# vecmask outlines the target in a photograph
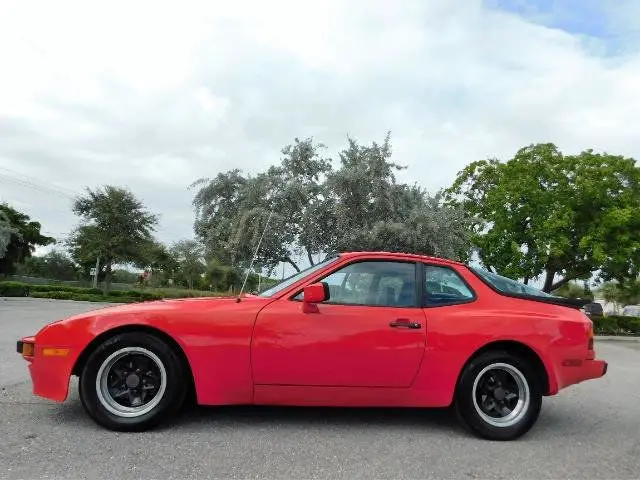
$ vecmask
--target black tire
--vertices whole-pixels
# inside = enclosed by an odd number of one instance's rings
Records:
[[[528,432],[538,419],[542,403],[542,389],[540,380],[530,364],[517,356],[504,351],[489,351],[474,358],[466,365],[458,383],[455,396],[455,407],[459,420],[475,434],[486,439],[503,441],[516,439]],[[494,415],[501,416],[494,410],[487,411],[485,406],[499,408],[500,401],[505,401],[505,391],[522,391],[516,399],[510,398],[508,407],[527,397],[528,401],[523,400],[521,408],[515,407],[510,411],[520,413],[510,418],[507,414],[501,418],[486,419]],[[483,386],[493,389],[491,395],[482,396]],[[507,390],[500,386],[503,382],[507,386]],[[478,394],[478,400],[474,400],[474,393]],[[473,386],[478,379],[476,390]],[[492,366],[489,370],[484,370]]]
[[[89,357],[81,373],[79,383],[79,393],[83,407],[90,417],[98,424],[111,430],[120,431],[142,431],[150,429],[167,420],[179,410],[186,398],[188,373],[176,352],[161,339],[151,334],[143,332],[127,332],[113,336],[97,347]],[[151,401],[146,403],[149,410],[138,413],[118,413],[120,407],[114,397],[105,392],[100,393],[98,376],[101,368],[105,364],[104,372],[109,370],[107,362],[111,356],[130,355],[144,356],[155,364],[160,360],[161,366],[156,365],[157,372],[165,371],[165,381],[157,384],[164,385],[164,389],[159,388]],[[138,384],[142,384],[142,376],[137,376]],[[122,349],[137,349],[138,351],[128,352]],[[162,373],[154,377],[162,377]]]

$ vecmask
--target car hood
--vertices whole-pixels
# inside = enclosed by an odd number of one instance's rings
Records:
[[[135,316],[143,316],[147,317],[168,314],[173,311],[187,313],[191,310],[200,311],[204,308],[210,311],[240,303],[246,305],[247,302],[264,302],[270,299],[245,293],[239,301],[237,296],[221,297],[202,297],[158,300],[126,304],[116,304],[73,315],[49,324],[47,326],[64,323],[68,325],[79,322],[90,320],[104,319],[116,317],[122,318],[122,322],[126,323]]]

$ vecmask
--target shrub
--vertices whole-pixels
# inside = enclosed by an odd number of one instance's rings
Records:
[[[62,285],[31,285],[31,292],[75,292],[77,287],[73,287]]]
[[[72,299],[78,301],[100,302],[103,303],[132,303],[136,300],[128,297],[118,296],[108,296],[106,297],[101,294],[100,295],[92,294],[75,294]]]
[[[116,297],[133,297],[137,296],[137,292],[132,291],[116,290],[112,290],[109,292],[109,296]],[[130,294],[132,293],[136,293],[134,295]]]
[[[30,288],[28,284],[18,282],[8,281],[0,282],[0,296],[11,297],[24,297],[29,296]]]
[[[140,300],[139,299],[130,297],[120,296],[108,296],[106,297],[101,294],[89,293],[78,293],[62,291],[51,291],[49,292],[34,292],[30,295],[34,298],[54,299],[63,300],[84,301],[106,303],[133,303]]]
[[[160,294],[149,292],[139,292],[139,296],[138,298],[143,301],[159,300],[163,298]]]
[[[601,334],[608,335],[617,334],[619,330],[619,327],[615,318],[609,316],[605,317],[596,317],[592,318],[595,334]]]
[[[640,317],[618,316],[610,316],[606,318],[609,318],[615,320],[620,330],[621,330],[627,333],[640,334]]]
[[[68,300],[72,300],[75,294],[76,293],[65,291],[46,291],[42,292],[40,291],[31,292],[31,297],[36,298],[55,299]]]
[[[101,295],[103,290],[96,288],[88,288],[78,287],[63,285],[31,285],[31,291],[36,292],[69,292],[79,294],[84,294]]]

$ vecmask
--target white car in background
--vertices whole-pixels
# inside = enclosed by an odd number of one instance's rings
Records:
[[[640,305],[628,305],[624,307],[622,312],[622,316],[625,316],[640,317]]]

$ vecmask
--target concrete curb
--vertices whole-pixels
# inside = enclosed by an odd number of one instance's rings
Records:
[[[640,336],[595,336],[595,341],[612,341],[633,342],[640,342]]]

